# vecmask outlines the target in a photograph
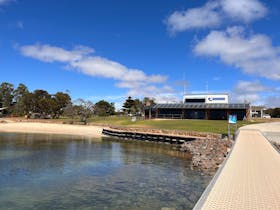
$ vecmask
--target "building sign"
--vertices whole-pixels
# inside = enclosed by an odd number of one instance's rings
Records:
[[[229,96],[226,94],[185,94],[183,98],[183,103],[201,103],[218,104],[228,104],[229,102]]]
[[[218,95],[212,94],[214,95],[207,95],[206,98],[206,103],[217,104],[227,104],[228,102],[228,95],[223,94],[225,95],[220,94],[222,95]]]
[[[208,98],[208,101],[225,101],[227,99],[223,98]]]
[[[228,123],[231,124],[236,124],[237,122],[237,116],[235,115],[229,115]]]

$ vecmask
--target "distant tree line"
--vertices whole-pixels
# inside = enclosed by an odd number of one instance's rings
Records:
[[[276,108],[271,108],[267,110],[266,111],[267,115],[268,114],[273,118],[280,118],[280,107]]]
[[[17,88],[14,88],[14,85],[6,82],[2,82],[0,86],[0,107],[8,108],[5,110],[6,114],[20,116],[28,115],[32,113],[37,113],[43,116],[47,116],[51,118],[59,118],[63,113],[66,106],[71,103],[71,98],[67,93],[59,92],[54,94],[50,94],[45,90],[40,89],[30,92],[27,87],[23,84],[19,84]]]
[[[79,117],[81,121],[86,122],[88,118],[94,115],[103,116],[107,116],[116,114],[114,103],[110,103],[104,100],[101,100],[94,104],[90,101],[79,99],[72,101],[70,95],[64,92],[58,92],[54,94],[49,94],[46,90],[38,89],[31,92],[28,90],[27,86],[21,83],[15,88],[13,84],[3,82],[0,86],[0,108],[5,108],[5,115],[24,116],[28,116],[38,114],[42,118],[59,118],[60,116],[64,116],[72,118]],[[151,106],[155,104],[155,100],[151,98],[146,97],[142,100],[138,99],[133,99],[129,96],[123,104],[121,113],[127,115],[143,115],[145,106]]]

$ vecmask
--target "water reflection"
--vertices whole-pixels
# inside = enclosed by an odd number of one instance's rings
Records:
[[[91,139],[80,137],[56,135],[22,134],[0,134],[0,209],[160,209],[164,207],[179,209],[191,209],[209,181],[210,177],[202,176],[195,171],[190,170],[189,163],[189,156],[159,145],[143,144],[135,142],[124,143],[107,140]]]

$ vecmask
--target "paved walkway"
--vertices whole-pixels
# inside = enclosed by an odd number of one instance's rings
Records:
[[[214,178],[213,185],[208,188],[195,208],[196,209],[216,209],[236,210],[251,209],[265,209],[280,210],[280,154],[276,151],[262,134],[261,132],[280,132],[280,123],[271,124],[263,124],[251,126],[246,126],[241,129],[232,152],[227,161],[224,167],[218,175]]]
[[[279,145],[280,143],[280,122],[273,122],[275,123],[270,123],[256,124],[250,125],[243,127],[246,129],[255,129],[260,130],[269,141],[278,143]]]

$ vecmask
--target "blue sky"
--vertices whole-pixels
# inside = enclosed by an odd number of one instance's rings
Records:
[[[1,82],[7,81],[16,85],[23,83],[27,85],[31,91],[37,89],[45,89],[51,93],[69,90],[73,99],[82,98],[96,102],[103,99],[113,102],[119,107],[128,95],[140,98],[147,96],[156,98],[158,102],[172,102],[181,101],[185,82],[187,92],[199,92],[208,90],[210,92],[226,92],[230,94],[232,102],[241,102],[248,101],[254,104],[261,104],[269,106],[280,106],[280,33],[279,29],[280,13],[280,2],[276,0],[269,1],[251,0],[214,0],[210,1],[192,0],[186,1],[164,0],[142,1],[116,0],[85,0],[81,1],[63,0],[58,1],[6,0],[0,0],[0,56]]]

